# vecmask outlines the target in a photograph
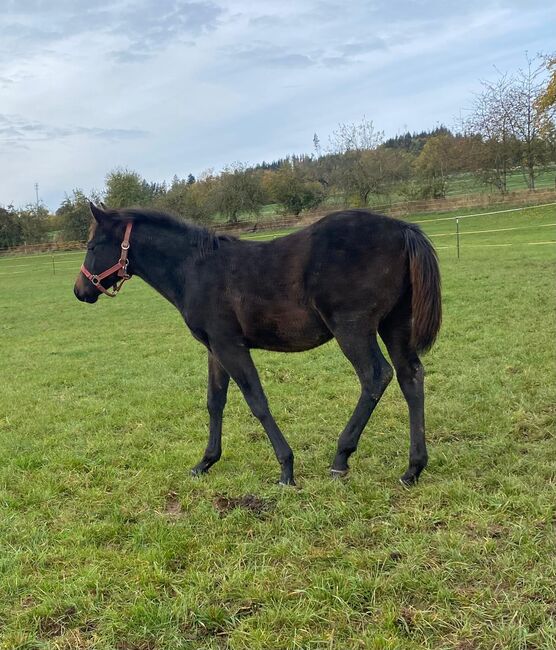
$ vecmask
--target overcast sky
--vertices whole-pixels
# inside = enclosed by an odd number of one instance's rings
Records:
[[[365,116],[388,136],[443,124],[452,126],[480,87],[479,80],[496,77],[495,68],[512,71],[524,63],[524,54],[556,50],[556,3],[545,0],[343,0],[263,0],[258,2],[241,0],[0,0],[0,204],[34,202],[34,183],[38,181],[40,197],[53,211],[72,188],[102,189],[106,173],[118,165],[134,169],[150,180],[166,180],[239,161],[254,163],[294,153],[311,152],[315,131],[324,145],[339,122],[356,122]]]

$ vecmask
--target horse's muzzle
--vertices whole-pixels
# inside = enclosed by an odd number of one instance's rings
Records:
[[[98,300],[99,293],[95,289],[94,293],[89,293],[85,288],[80,285],[79,278],[74,285],[74,294],[79,301],[88,303],[93,304]]]

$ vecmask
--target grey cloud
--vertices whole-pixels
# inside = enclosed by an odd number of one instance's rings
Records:
[[[216,28],[224,10],[211,0],[162,0],[156,3],[146,0],[130,3],[118,3],[103,1],[94,4],[84,0],[72,2],[58,0],[47,4],[38,0],[25,0],[21,2],[11,1],[0,16],[0,28],[6,36],[0,50],[6,56],[20,55],[24,57],[37,52],[43,52],[44,48],[68,37],[91,32],[103,32],[128,43],[112,55],[119,61],[133,61],[145,58],[176,40],[199,35]]]
[[[131,40],[128,46],[112,53],[112,57],[119,62],[126,63],[144,60],[157,51],[164,48],[171,42],[178,40],[183,42],[185,37],[198,36],[207,31],[215,29],[223,12],[221,8],[209,0],[198,1],[176,0],[164,0],[158,3],[144,3],[139,9],[136,5],[128,7],[119,17],[122,23],[111,31]]]
[[[283,20],[275,16],[269,15],[264,15],[255,17],[249,19],[249,26],[258,27],[275,27],[279,24],[283,22]]]
[[[283,47],[267,44],[256,44],[254,47],[239,49],[232,54],[237,60],[255,65],[269,66],[276,66],[307,67],[315,64],[315,61],[307,55],[293,52],[289,52]]]
[[[329,57],[323,57],[321,61],[324,66],[329,67],[335,67],[344,66],[348,65],[354,61],[350,57],[342,56],[331,56]]]
[[[134,46],[130,46],[129,49],[114,51],[110,54],[111,58],[115,61],[119,63],[135,63],[145,61],[150,58],[152,51],[147,52],[135,49],[134,50]]]
[[[260,43],[248,48],[239,49],[232,53],[232,59],[255,66],[267,66],[301,68],[319,65],[326,67],[346,66],[357,62],[356,55],[364,55],[376,51],[387,49],[386,43],[381,39],[372,37],[366,42],[348,43],[337,47],[331,46],[326,50],[318,49],[304,53],[288,51],[286,47]],[[231,55],[227,50],[226,55]]]
[[[78,135],[84,135],[93,138],[114,141],[136,139],[147,135],[146,131],[135,129],[126,129],[73,126],[58,126],[36,121],[30,121],[19,115],[0,115],[0,142],[8,146],[24,146],[30,142],[57,140]]]
[[[371,36],[368,40],[356,42],[347,43],[341,47],[341,51],[344,56],[351,56],[367,54],[371,52],[388,49],[386,42],[382,38],[375,36]]]

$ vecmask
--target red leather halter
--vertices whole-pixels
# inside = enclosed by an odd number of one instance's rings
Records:
[[[81,271],[85,276],[100,291],[110,297],[115,297],[120,290],[124,282],[132,277],[127,272],[127,268],[129,263],[128,256],[128,251],[130,247],[130,236],[132,228],[132,222],[127,222],[123,240],[121,244],[122,253],[120,258],[116,264],[99,274],[92,274],[82,263]],[[122,279],[116,284],[112,293],[101,285],[101,281],[105,278],[117,271],[117,275]]]

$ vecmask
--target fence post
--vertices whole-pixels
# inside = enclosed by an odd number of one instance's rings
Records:
[[[55,275],[55,262],[54,255],[52,252],[52,263],[53,275]]]
[[[456,235],[457,251],[457,255],[458,261],[460,258],[460,242],[459,223],[459,218],[456,218]]]

